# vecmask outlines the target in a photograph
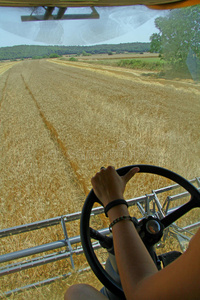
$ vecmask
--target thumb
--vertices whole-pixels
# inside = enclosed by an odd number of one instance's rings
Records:
[[[123,176],[123,178],[125,182],[126,185],[130,179],[138,172],[140,171],[139,167],[135,167],[131,169]]]

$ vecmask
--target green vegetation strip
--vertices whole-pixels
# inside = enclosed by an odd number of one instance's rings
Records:
[[[159,58],[143,58],[141,59],[113,59],[107,60],[109,59],[104,60],[94,61],[87,61],[87,63],[96,64],[106,65],[122,67],[134,69],[147,70],[157,71],[161,71],[162,70],[165,63],[164,61]]]

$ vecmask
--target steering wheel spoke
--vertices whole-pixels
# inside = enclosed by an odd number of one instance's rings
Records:
[[[109,237],[102,234],[98,231],[90,227],[90,237],[94,239],[99,241],[100,245],[104,248],[108,249],[108,251],[112,251],[113,245],[113,241],[112,237]]]

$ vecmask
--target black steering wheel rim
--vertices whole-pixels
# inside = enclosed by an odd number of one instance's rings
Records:
[[[97,277],[105,287],[115,294],[124,299],[124,294],[122,289],[112,278],[104,269],[97,258],[95,254],[91,243],[89,225],[90,216],[92,208],[95,202],[101,203],[100,202],[92,190],[91,190],[86,199],[82,210],[80,226],[80,230],[81,240],[84,252],[87,259],[93,271]],[[191,194],[191,200],[187,203],[178,209],[181,215],[185,214],[186,212],[195,207],[200,207],[200,193],[197,188],[193,186],[190,182],[181,176],[167,169],[160,167],[152,165],[140,164],[123,167],[117,170],[118,174],[121,176],[125,175],[131,168],[136,167],[140,167],[140,173],[149,173],[159,175],[167,178],[172,180],[177,183],[185,189]],[[180,217],[180,215],[177,219],[175,213],[173,213],[168,216],[164,217],[161,221],[165,227],[169,226],[173,222]]]

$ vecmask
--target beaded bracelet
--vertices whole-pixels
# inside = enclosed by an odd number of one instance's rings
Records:
[[[117,199],[109,203],[105,206],[104,210],[106,217],[108,217],[107,212],[112,208],[115,206],[119,205],[124,204],[128,207],[128,202],[127,204],[126,200],[122,199]]]
[[[135,226],[135,223],[132,217],[130,216],[122,216],[117,218],[109,225],[109,229],[111,233],[112,231],[112,227],[117,223],[123,220],[128,220],[132,221]]]

